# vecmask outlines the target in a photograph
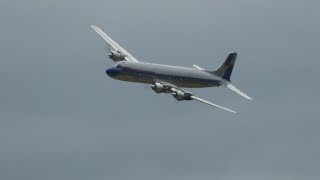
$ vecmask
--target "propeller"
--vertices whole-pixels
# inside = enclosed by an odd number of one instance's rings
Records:
[[[104,49],[107,53],[108,55],[113,49],[109,44],[107,45],[106,45]]]
[[[104,47],[104,51],[105,50],[107,55],[107,59],[109,60],[109,58],[110,52],[114,49],[108,44]],[[106,66],[108,66],[108,63],[109,61],[106,61]]]

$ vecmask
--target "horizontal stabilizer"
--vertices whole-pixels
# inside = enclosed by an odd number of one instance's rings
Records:
[[[201,71],[205,71],[205,69],[199,66],[194,64],[193,67]]]
[[[252,98],[247,95],[246,94],[242,92],[233,85],[230,83],[222,83],[222,85],[236,93],[245,98],[249,100],[252,100]]]

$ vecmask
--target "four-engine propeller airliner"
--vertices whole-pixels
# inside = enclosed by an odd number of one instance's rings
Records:
[[[151,88],[157,93],[171,93],[174,98],[179,101],[188,100],[195,100],[206,104],[229,112],[236,113],[235,111],[215,104],[196,96],[192,93],[180,88],[192,88],[215,87],[223,86],[231,90],[245,98],[251,100],[250,97],[239,90],[232,84],[230,79],[237,55],[235,52],[230,53],[222,65],[217,69],[213,71],[208,71],[194,64],[194,68],[174,66],[140,62],[106,34],[98,27],[92,25],[91,27],[114,49],[108,53],[109,58],[118,63],[105,71],[111,77],[118,80],[150,84]]]

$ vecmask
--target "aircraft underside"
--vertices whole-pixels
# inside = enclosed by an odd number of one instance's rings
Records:
[[[156,75],[150,76],[152,75],[146,75],[142,73],[121,73],[113,78],[124,81],[135,82],[149,84],[153,84],[159,81],[162,81],[170,83],[180,87],[189,88],[198,88],[211,87],[220,86],[220,85],[219,81],[213,80],[201,79],[197,79],[189,77],[183,77],[164,75]]]

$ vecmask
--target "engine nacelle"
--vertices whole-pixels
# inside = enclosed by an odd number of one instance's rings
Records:
[[[151,84],[151,88],[157,93],[161,93],[164,92],[165,88],[164,87],[161,83],[156,83],[152,85]]]
[[[111,51],[108,55],[110,59],[112,59],[114,61],[121,61],[125,60],[126,55],[123,54],[119,52],[115,51]]]
[[[172,94],[175,99],[179,101],[181,101],[185,99],[185,93],[179,90],[172,93]]]

